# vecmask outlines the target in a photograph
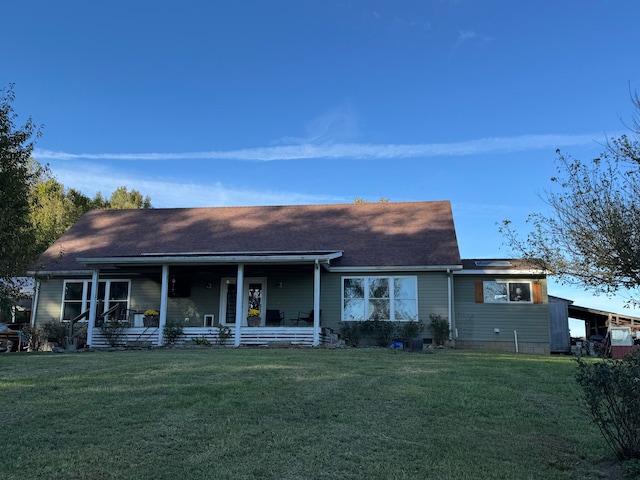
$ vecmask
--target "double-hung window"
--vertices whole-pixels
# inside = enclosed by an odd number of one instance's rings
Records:
[[[483,281],[483,303],[533,303],[532,290],[532,286],[531,282],[511,282]]]
[[[393,321],[409,321],[416,320],[418,316],[417,297],[417,276],[396,276],[394,277],[342,277],[342,321],[380,320]]]
[[[91,294],[92,284],[91,280],[65,280],[61,317],[62,320],[71,320],[89,309]],[[98,314],[105,312],[116,304],[119,304],[122,312],[128,310],[130,285],[128,280],[109,280],[99,281],[98,288]]]

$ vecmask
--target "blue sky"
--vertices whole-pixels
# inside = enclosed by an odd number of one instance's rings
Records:
[[[150,196],[155,207],[286,204],[352,202],[356,196],[374,201],[384,196],[392,201],[451,200],[462,254],[464,258],[509,256],[495,223],[507,218],[524,231],[527,214],[547,211],[541,198],[556,170],[556,148],[583,160],[597,156],[606,137],[624,132],[623,122],[632,115],[629,90],[639,88],[640,4],[636,0],[535,1],[492,0],[352,1],[313,0],[269,1],[35,1],[4,4],[0,44],[0,86],[15,82],[15,109],[22,120],[30,116],[44,127],[34,157],[47,164],[64,186],[77,188],[90,196],[126,185]],[[589,307],[622,310],[622,299],[609,299],[553,285],[550,292]]]

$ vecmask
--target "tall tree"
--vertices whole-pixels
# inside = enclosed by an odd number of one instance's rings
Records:
[[[30,117],[22,127],[16,127],[15,122],[17,118],[12,105],[15,98],[13,84],[0,90],[0,307],[5,307],[19,295],[21,285],[18,277],[24,275],[27,267],[33,256],[35,239],[34,228],[30,220],[30,190],[33,183],[38,177],[39,173],[33,169],[29,159],[34,147],[35,139],[39,137],[41,131]]]
[[[33,187],[31,195],[32,204],[31,215],[31,220],[35,229],[37,250],[41,252],[45,250],[85,213],[93,207],[93,201],[80,192],[74,189],[67,189],[52,177],[38,183]]]
[[[37,161],[32,160],[33,168],[38,172],[37,179],[33,184],[30,192],[31,206],[30,218],[35,230],[35,250],[38,255],[45,250],[64,233],[83,215],[91,209],[106,209],[151,208],[149,196],[143,198],[142,194],[133,188],[129,193],[126,186],[120,187],[113,192],[109,200],[105,199],[100,192],[96,193],[95,197],[91,199],[76,189],[66,187],[55,179],[47,168],[42,168]]]
[[[609,295],[624,291],[630,304],[640,305],[640,99],[636,93],[631,96],[634,109],[633,121],[629,134],[609,139],[601,156],[588,161],[583,161],[558,153],[558,176],[552,179],[554,190],[546,192],[544,198],[552,211],[549,215],[531,214],[527,221],[533,228],[523,240],[510,226],[510,221],[504,221],[501,230],[505,235],[506,241],[517,253],[531,259],[564,282]]]
[[[114,209],[130,209],[151,208],[150,196],[143,197],[141,193],[134,189],[128,191],[126,186],[121,186],[114,191],[111,196],[109,202],[109,208]]]

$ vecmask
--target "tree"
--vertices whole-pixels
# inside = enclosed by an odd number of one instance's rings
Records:
[[[40,171],[34,170],[30,158],[36,138],[42,133],[30,117],[22,127],[16,127],[14,123],[17,119],[12,106],[15,96],[12,84],[0,91],[0,307],[6,307],[20,295],[21,281],[17,278],[24,275],[34,253],[35,235],[33,226],[30,220],[30,190],[33,183],[38,177]]]
[[[100,192],[96,193],[95,197],[91,199],[76,189],[66,187],[55,179],[47,167],[42,167],[36,160],[31,160],[31,167],[34,172],[34,180],[31,187],[30,195],[31,207],[30,218],[34,228],[35,238],[34,250],[36,255],[41,253],[45,250],[87,212],[92,209],[125,208],[151,208],[150,197],[144,197],[136,190],[127,191],[127,186],[120,187],[112,194],[110,200],[105,199]]]
[[[354,200],[354,203],[370,203],[369,201],[365,199],[360,197],[356,197]],[[377,201],[380,203],[389,203],[390,201],[388,198],[384,197],[379,197],[381,198]]]
[[[65,189],[64,185],[52,178],[48,178],[34,185],[31,194],[32,207],[31,212],[31,220],[35,229],[36,241],[38,253],[45,250],[85,213],[93,207],[94,201],[75,189]]]
[[[112,193],[109,203],[109,208],[114,209],[128,209],[151,208],[150,198],[149,196],[143,197],[141,193],[133,188],[129,193],[126,186],[121,186]]]
[[[509,221],[504,221],[500,229],[505,236],[507,244],[524,257],[532,260],[565,283],[579,286],[609,295],[622,291],[629,293],[628,303],[640,305],[639,289],[640,285],[640,99],[635,92],[631,97],[635,112],[629,134],[608,139],[601,157],[584,162],[562,154],[558,151],[558,177],[551,179],[557,190],[545,192],[544,198],[551,211],[549,215],[531,214],[527,221],[534,228],[523,241],[511,227]]]

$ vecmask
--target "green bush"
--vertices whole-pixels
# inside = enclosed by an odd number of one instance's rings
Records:
[[[73,343],[79,348],[83,348],[86,346],[88,326],[85,322],[81,324],[76,324],[74,328],[73,334],[71,339],[71,343]]]
[[[404,339],[409,339],[419,337],[423,330],[424,326],[422,322],[418,321],[411,321],[403,324],[400,330],[400,336]]]
[[[599,428],[605,439],[620,460],[640,459],[640,408],[638,408],[638,399],[640,399],[640,351],[636,351],[621,360],[604,359],[594,362],[581,358],[577,358],[578,370],[576,377],[577,383],[582,387],[583,395],[583,400],[587,407],[592,420]]]
[[[449,338],[450,331],[449,326],[448,320],[440,314],[430,314],[430,328],[433,333],[434,337],[434,341],[435,345],[439,346],[444,344]]]
[[[52,343],[59,346],[64,346],[66,339],[68,335],[68,324],[63,323],[56,321],[51,321],[53,322],[44,323],[41,328],[42,328],[42,335],[45,339],[45,341]]]
[[[181,324],[174,322],[167,322],[163,329],[164,344],[168,345],[172,345],[176,343],[179,338],[183,335],[183,327]]]
[[[201,337],[197,337],[192,339],[192,341],[195,345],[202,346],[208,346],[211,344],[209,340],[205,337],[207,336],[202,335]]]
[[[28,341],[28,349],[31,351],[40,351],[43,345],[47,340],[44,333],[42,328],[39,326],[34,326],[30,325],[25,325],[22,329],[23,334],[27,337]]]
[[[360,341],[361,337],[361,333],[360,322],[353,322],[340,322],[340,333],[344,340],[346,345],[350,346],[357,347]]]
[[[129,323],[125,322],[116,320],[105,320],[100,327],[101,332],[108,344],[112,347],[119,346],[123,344],[123,338],[125,330]]]
[[[231,328],[229,326],[225,325],[220,325],[218,326],[218,330],[217,341],[218,345],[224,346],[226,344],[227,340],[231,338],[233,333]]]
[[[387,347],[391,344],[396,334],[396,325],[392,322],[384,320],[373,319],[360,322],[359,326],[362,333],[373,338],[378,346]]]

